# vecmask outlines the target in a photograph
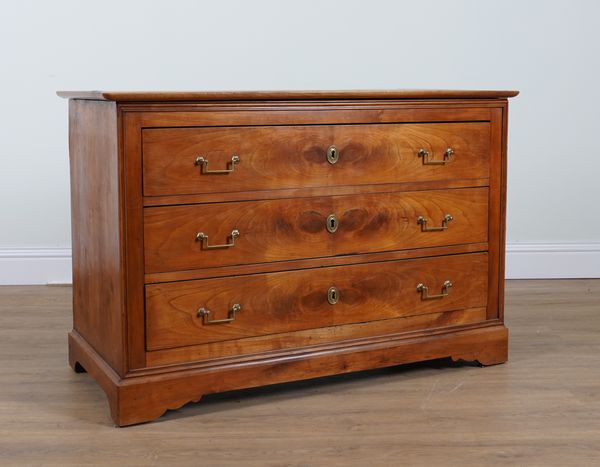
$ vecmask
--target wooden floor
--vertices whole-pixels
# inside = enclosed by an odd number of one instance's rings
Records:
[[[74,374],[67,364],[67,333],[71,325],[70,311],[71,289],[67,287],[0,287],[0,465],[208,465],[258,465],[353,465],[360,466],[437,465],[600,466],[600,280],[510,281],[507,286],[506,322],[510,330],[510,360],[508,364],[485,368],[438,361],[206,397],[200,404],[191,404],[150,424],[119,429],[112,426],[105,396],[87,374]]]

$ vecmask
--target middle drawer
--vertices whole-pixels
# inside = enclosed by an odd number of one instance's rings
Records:
[[[340,255],[378,252],[469,243],[486,242],[488,234],[488,188],[476,188],[287,199],[146,208],[144,212],[145,273],[152,273]]]

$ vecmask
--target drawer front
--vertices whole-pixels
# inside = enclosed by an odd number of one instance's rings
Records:
[[[490,125],[486,122],[469,123],[372,124],[366,125],[252,127],[149,129],[143,130],[143,189],[146,196],[232,192],[273,189],[409,182],[483,178],[489,177]],[[445,153],[450,147],[453,153],[449,156]]]
[[[147,350],[155,350],[338,325],[388,319],[486,306],[488,271],[487,252],[462,255],[395,261],[295,271],[152,285],[146,286],[146,314]]]
[[[306,198],[147,208],[144,217],[145,268],[147,273],[163,272],[211,267],[385,251],[481,242],[487,242],[488,188],[472,188],[447,190]]]

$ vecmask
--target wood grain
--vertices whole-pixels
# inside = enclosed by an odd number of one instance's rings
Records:
[[[244,265],[228,266],[161,273],[145,274],[146,284],[166,282],[185,281],[190,280],[270,272],[276,272],[356,264],[363,264],[377,262],[460,254],[488,251],[488,243],[482,242],[436,247],[431,247],[416,249],[353,255],[341,255],[322,258],[315,258]]]
[[[489,177],[489,154],[490,134],[489,123],[406,124],[321,126],[265,126],[261,127],[148,129],[143,131],[144,195],[150,196],[279,189],[292,188],[451,180],[456,178],[473,179]],[[193,165],[196,157],[202,156],[209,161],[208,169],[231,169],[231,157],[238,155],[241,161],[233,167],[233,172],[225,174],[203,174],[201,167]],[[434,161],[441,161],[447,148],[453,148],[454,154],[445,165],[424,165],[423,158],[418,156],[419,149],[427,150]],[[339,158],[335,165],[328,162],[326,155],[330,145],[335,145]]]
[[[503,143],[503,134],[502,113],[506,108],[490,109],[492,130],[491,135],[492,140],[490,158],[490,163],[495,169],[490,172],[489,187],[488,234],[488,255],[490,267],[489,272],[489,288],[487,312],[489,319],[497,319],[500,315],[500,309],[503,298],[499,296],[499,290],[504,279],[504,271],[501,267],[505,253],[504,235],[505,223],[503,207],[505,203],[506,174],[502,167],[506,160]]]
[[[165,366],[184,365],[189,362],[205,361],[215,358],[232,357],[238,355],[241,348],[248,355],[267,352],[284,351],[320,344],[335,343],[347,340],[358,339],[391,333],[398,333],[417,332],[424,329],[434,329],[453,326],[462,326],[486,321],[486,308],[470,308],[458,310],[365,322],[288,332],[194,345],[151,351],[147,353],[147,368]],[[145,371],[140,369],[132,373],[136,373]]]
[[[360,195],[378,193],[386,193],[402,191],[417,191],[441,189],[484,187],[489,186],[489,178],[471,179],[461,179],[457,178],[449,180],[410,182],[370,185],[354,185],[319,187],[302,187],[289,189],[269,190],[259,190],[239,192],[204,193],[183,195],[147,196],[143,198],[144,207],[190,204],[197,204],[239,201],[250,201],[272,199],[282,199],[302,197],[333,196],[356,194]]]
[[[108,102],[95,102],[85,103],[70,101],[69,136],[71,188],[72,238],[72,259],[74,288],[73,299],[74,329],[87,336],[91,346],[121,375],[125,373],[124,336],[124,324],[122,320],[124,309],[123,269],[120,261],[122,249],[120,210],[120,164],[118,148],[117,115],[116,104]]]
[[[448,101],[326,101],[275,101],[242,103],[236,102],[202,103],[191,102],[175,104],[155,103],[119,104],[119,108],[127,113],[138,114],[140,121],[140,132],[147,128],[173,128],[250,126],[305,125],[341,125],[356,124],[484,122],[490,120],[490,110],[506,104],[506,99],[494,99],[483,101],[457,100]]]
[[[86,111],[72,114],[81,137],[77,150],[92,161],[89,171],[77,168],[77,184],[84,186],[87,176],[104,167],[98,183],[85,187],[77,208],[80,237],[73,237],[85,267],[75,276],[78,301],[85,304],[81,283],[91,290],[94,309],[69,335],[69,362],[76,371],[87,370],[107,393],[114,421],[120,426],[150,420],[165,411],[215,392],[447,356],[494,364],[507,360],[507,331],[500,319],[501,255],[506,126],[502,114],[507,105],[506,95],[442,93],[419,94],[386,92],[380,93],[324,93],[138,94],[142,101],[129,94],[71,94],[73,105]],[[377,318],[378,308],[387,318],[364,322],[348,301],[349,313],[314,329],[307,307],[298,307],[302,320],[292,323],[272,313],[276,335],[267,327],[245,322],[243,332],[191,345],[147,351],[145,281],[167,288],[161,281],[193,280],[221,284],[253,282],[264,276],[301,274],[304,280],[279,282],[279,290],[292,285],[302,297],[302,287],[331,277],[315,269],[309,277],[310,267],[365,269],[367,277],[382,276],[371,265],[381,259],[383,270],[401,259],[464,254],[468,252],[487,258],[488,268],[477,276],[487,285],[487,299],[474,306],[460,302],[457,309],[443,309],[410,316],[394,314],[388,303],[396,291],[385,289],[383,304],[368,307],[364,316]],[[201,129],[214,158],[242,140],[230,137],[236,130],[251,132],[248,155],[256,145],[265,154],[270,139],[278,149],[267,165],[275,167],[283,153],[275,130],[296,131],[285,138],[296,142],[300,157],[291,175],[266,176],[253,186],[264,161],[252,156],[243,191],[230,191],[225,182],[206,191],[196,186],[184,188],[185,178],[169,183],[175,193],[144,197],[144,134],[171,135],[156,159],[163,162],[165,146],[189,148],[190,136]],[[414,166],[414,162],[379,148],[405,147],[413,151],[420,140],[437,153],[449,142],[466,154],[481,152],[465,169],[449,175],[454,160],[444,167]],[[310,162],[331,137],[342,141],[347,172],[337,179]],[[212,244],[224,242],[235,227],[242,232],[233,249],[204,251],[195,240],[200,221]],[[356,288],[362,276],[342,286],[367,303],[379,303],[376,287]],[[446,213],[454,216],[447,231],[423,232],[415,219],[425,216],[430,226],[439,226]],[[337,232],[325,234],[325,218],[334,213],[340,222]],[[317,150],[313,154],[302,132],[314,130]],[[300,184],[296,179],[314,172],[314,186]],[[374,175],[362,168],[365,153],[376,170]],[[430,179],[418,177],[424,167],[439,173]],[[95,229],[86,225],[85,211],[95,214]],[[262,299],[255,289],[245,294],[257,303]],[[177,293],[162,309],[183,300]],[[112,108],[110,120],[96,108]],[[285,309],[286,300],[277,300],[275,309]],[[408,135],[395,128],[417,129]],[[146,171],[152,173],[157,163],[151,161]],[[319,313],[317,320],[329,320],[327,313]],[[468,275],[474,270],[465,266],[460,272]],[[485,170],[471,172],[480,162]],[[276,127],[258,134],[259,127]],[[102,163],[98,153],[108,152]],[[103,315],[102,304],[111,307]],[[116,102],[98,102],[113,97]],[[363,126],[379,130],[369,133]],[[193,138],[192,147],[202,143]]]
[[[304,198],[241,203],[145,208],[144,227],[146,273],[161,272],[207,267],[289,260],[294,259],[386,251],[487,241],[487,227],[488,192],[486,188],[465,189],[333,197]],[[223,244],[231,241],[231,233],[235,228],[241,233],[232,248],[205,251],[195,237],[198,232],[207,233],[210,244]],[[446,231],[424,232],[416,220],[420,216],[426,216],[431,227],[439,227],[446,213],[454,217]],[[339,227],[335,233],[328,232],[325,225],[328,216],[333,213],[339,219]]]
[[[116,383],[116,397],[112,397],[113,390],[107,391],[115,423],[120,426],[135,424],[155,419],[170,409],[177,409],[189,402],[197,402],[206,394],[337,374],[389,366],[450,356],[454,360],[477,360],[483,365],[494,365],[507,361],[508,331],[499,321],[478,325],[410,333],[388,334],[374,338],[367,338],[323,346],[314,346],[282,355],[263,354],[251,361],[240,362],[238,357],[228,360],[220,360],[192,365],[166,372],[158,368],[154,371],[148,370],[142,375],[131,376]],[[103,371],[104,360],[74,331],[69,334],[69,350],[75,369],[79,364],[94,376]],[[101,381],[110,381],[104,375]]]
[[[301,330],[432,313],[485,306],[487,298],[487,254],[475,254],[336,267],[226,278],[146,286],[147,334],[147,349],[153,350]],[[432,294],[439,294],[445,280],[451,280],[453,285],[446,298],[430,300],[423,300],[416,287],[420,282],[429,285]],[[201,307],[211,310],[210,319],[226,319],[234,302],[242,307],[232,322],[221,324],[206,324],[197,313]],[[328,302],[327,292],[331,286],[338,289],[338,303],[333,305]],[[248,352],[241,344],[238,348],[239,355]]]
[[[505,90],[426,90],[406,89],[404,90],[351,90],[339,91],[335,90],[325,91],[308,90],[304,91],[173,91],[169,92],[161,91],[58,91],[57,95],[64,98],[77,99],[109,100],[130,102],[139,101],[151,102],[172,101],[196,101],[261,100],[299,100],[322,99],[459,99],[504,98],[517,96],[519,91]]]
[[[328,100],[324,98],[317,100],[272,101],[171,102],[155,103],[143,102],[118,104],[124,142],[124,160],[125,170],[123,183],[125,187],[124,212],[127,233],[126,250],[123,262],[127,270],[127,327],[128,337],[127,348],[129,368],[141,368],[146,362],[144,326],[136,325],[144,320],[143,286],[144,272],[142,216],[143,212],[139,207],[141,203],[141,172],[142,162],[141,137],[143,129],[174,126],[181,127],[248,125],[269,125],[358,124],[362,123],[486,121],[490,121],[490,110],[506,104],[506,99],[464,99],[415,101],[394,99]],[[146,197],[143,201],[152,200],[166,204],[185,204],[201,202],[230,201],[285,197],[325,196],[321,188],[299,188],[294,190],[280,190],[163,197]],[[408,184],[392,187],[385,185],[375,185],[377,191],[389,191],[439,188],[441,182],[446,187],[485,186],[488,182],[485,178],[468,182],[457,180],[446,180],[439,182],[422,182],[420,187]],[[369,185],[352,187],[352,193],[361,194],[369,192]],[[331,194],[343,194],[337,187],[331,187]],[[198,269],[185,271],[192,275]]]
[[[142,368],[146,365],[145,344],[145,335],[143,327],[139,325],[145,318],[144,289],[144,251],[142,185],[140,174],[142,170],[141,149],[141,131],[139,125],[139,114],[120,111],[120,116],[123,136],[124,170],[122,183],[124,187],[123,214],[125,226],[125,235],[126,251],[122,261],[126,270],[126,316],[122,318],[127,324],[127,340],[128,368]]]

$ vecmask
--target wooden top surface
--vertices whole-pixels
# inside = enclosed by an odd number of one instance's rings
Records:
[[[101,100],[124,102],[221,101],[248,101],[281,100],[326,100],[331,99],[342,100],[365,99],[482,99],[507,98],[516,96],[520,92],[512,90],[339,90],[335,91],[301,90],[294,91],[175,91],[171,92],[153,91],[58,91],[58,96],[71,99]]]

